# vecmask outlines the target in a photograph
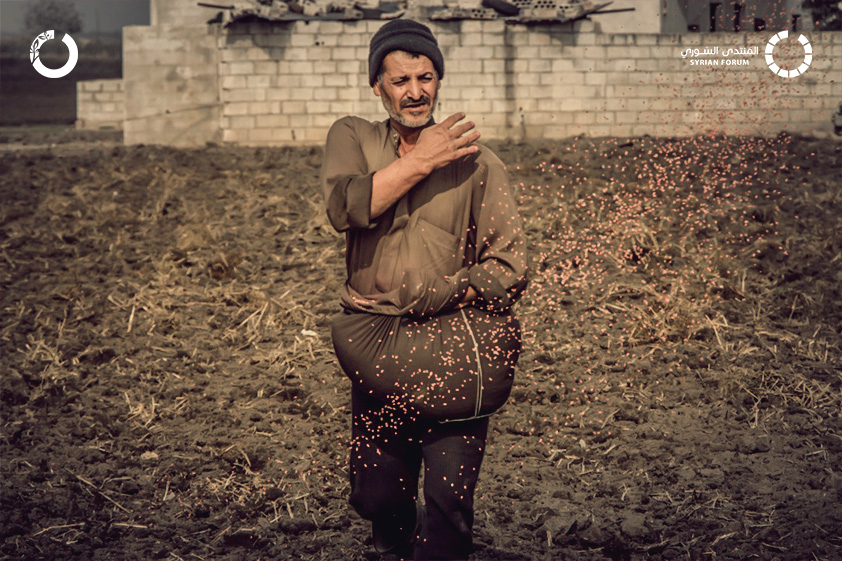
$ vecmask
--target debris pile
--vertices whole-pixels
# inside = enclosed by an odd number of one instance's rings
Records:
[[[229,4],[198,2],[200,6],[222,10],[208,23],[221,23],[226,26],[239,22],[258,20],[270,21],[329,20],[351,21],[365,19],[395,19],[405,15],[407,8],[406,0],[383,1],[379,0],[236,0]],[[472,20],[488,20],[503,19],[507,22],[528,24],[539,23],[569,23],[587,18],[592,15],[628,11],[635,8],[605,10],[612,2],[596,4],[590,0],[454,0],[429,10],[428,18],[435,21]]]
[[[222,4],[199,2],[200,6],[222,10],[208,23],[222,23],[225,27],[234,23],[261,20],[268,21],[329,20],[349,21],[365,19],[396,19],[405,13],[405,1],[391,2],[381,2],[377,0],[236,0],[229,4]]]

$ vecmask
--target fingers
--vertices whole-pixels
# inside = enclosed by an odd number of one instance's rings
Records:
[[[456,151],[456,157],[459,157],[476,152],[479,148],[474,143],[479,139],[480,135],[479,131],[472,131],[474,132],[456,138],[452,140],[452,146],[455,153]]]
[[[465,118],[465,113],[461,112],[453,114],[448,117],[441,123],[446,129],[450,129],[459,121]]]
[[[471,121],[457,125],[458,121],[465,118],[465,113],[459,112],[448,117],[440,124],[447,130],[449,135],[453,140],[453,145],[455,149],[463,148],[470,145],[475,142],[480,138],[480,132],[475,130],[468,135],[469,131],[475,128],[476,124]],[[477,150],[473,149],[466,153],[472,153]]]
[[[476,124],[471,121],[457,125],[455,124],[457,123],[466,117],[465,112],[459,112],[450,116],[441,123],[441,126],[448,130],[453,138],[458,138],[463,136],[467,132],[475,128]]]
[[[475,123],[471,121],[461,124],[452,128],[451,133],[456,137],[460,137],[470,130],[475,128]]]
[[[459,140],[463,141],[465,145],[466,144],[470,144],[477,141],[481,136],[479,131],[474,131],[468,135],[460,136]]]
[[[479,151],[479,147],[475,144],[471,144],[461,148],[455,149],[452,153],[449,159],[451,161],[457,160],[475,153]]]
[[[465,147],[457,151],[457,159],[478,152],[479,148],[477,145],[472,144]]]
[[[428,153],[434,169],[438,169],[453,161],[475,153],[479,151],[479,147],[474,144],[480,137],[480,132],[475,129],[475,122],[458,123],[467,116],[462,111],[449,116],[442,122],[421,132],[417,147],[423,147],[424,153]]]

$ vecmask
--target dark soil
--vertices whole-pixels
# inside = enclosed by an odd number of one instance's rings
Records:
[[[477,493],[474,560],[842,560],[842,496],[840,404],[842,377],[842,152],[838,141],[782,136],[775,138],[606,139],[492,144],[511,170],[530,242],[532,283],[518,308],[526,341],[511,400],[492,420],[490,442]],[[343,277],[344,240],[326,222],[317,183],[319,148],[172,148],[63,142],[29,137],[0,155],[0,399],[2,415],[2,483],[0,487],[0,557],[18,560],[184,560],[373,559],[365,524],[348,505],[349,386],[332,355],[328,327]]]

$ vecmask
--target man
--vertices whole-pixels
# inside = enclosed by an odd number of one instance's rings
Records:
[[[333,320],[334,348],[345,373],[352,379],[351,503],[360,515],[372,522],[372,546],[387,559],[467,559],[472,550],[473,497],[485,446],[489,415],[507,399],[520,345],[519,325],[510,310],[527,284],[525,243],[503,163],[486,148],[475,144],[480,134],[460,111],[437,124],[432,120],[445,67],[442,54],[430,29],[415,21],[395,20],[384,25],[370,40],[369,81],[390,118],[374,123],[355,117],[343,117],[332,126],[327,139],[321,178],[330,221],[337,230],[346,233],[348,278],[340,293],[343,313]],[[424,466],[424,506],[416,504],[422,461]]]

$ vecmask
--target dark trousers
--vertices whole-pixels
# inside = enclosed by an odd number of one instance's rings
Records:
[[[415,547],[414,558],[422,561],[467,559],[472,550],[473,497],[484,453],[489,418],[443,423],[414,419],[403,410],[373,399],[355,388],[352,392],[352,442],[350,462],[351,495],[350,503],[362,517],[371,521],[376,531],[381,534],[409,537],[415,526],[416,503],[422,460],[424,465],[424,493],[427,515],[420,538]]]

